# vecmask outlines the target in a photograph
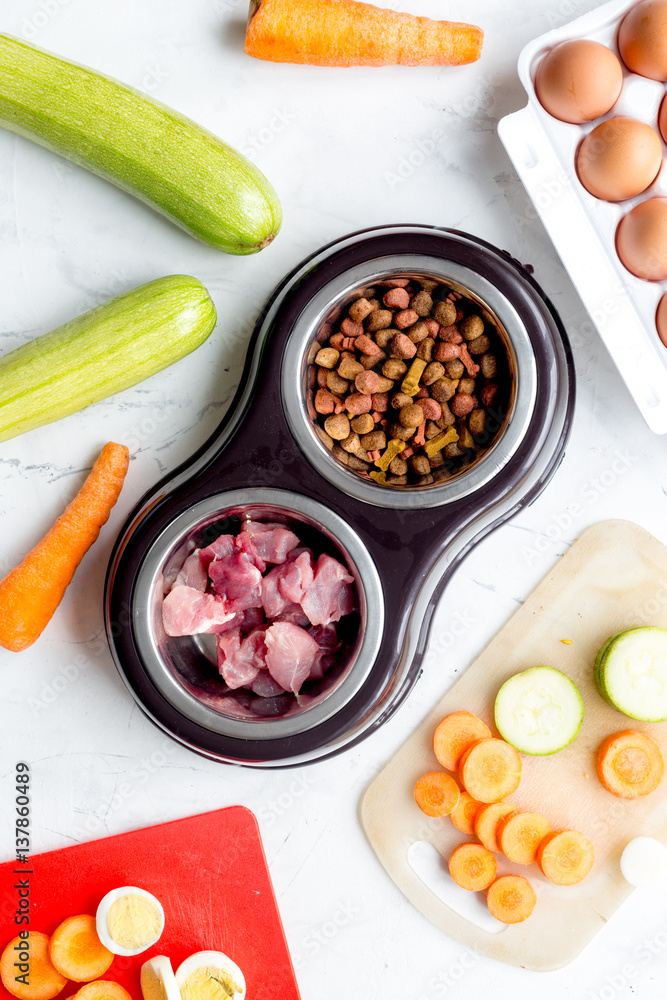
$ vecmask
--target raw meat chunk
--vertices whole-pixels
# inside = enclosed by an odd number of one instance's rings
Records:
[[[283,564],[275,567],[266,574],[262,581],[262,604],[268,618],[276,618],[281,615],[293,604],[300,604],[303,597],[313,580],[314,574],[312,556],[308,551],[303,551],[294,559],[290,558]]]
[[[251,608],[258,608],[262,606],[261,593],[262,575],[246,554],[237,549],[230,555],[215,559],[211,562],[208,572],[215,592],[222,600],[227,611],[235,613]]]
[[[288,622],[278,622],[270,626],[265,633],[266,651],[266,665],[271,676],[287,691],[291,691],[296,694],[309,675],[314,663],[320,652],[318,644],[303,628]]]
[[[242,532],[235,538],[235,545],[240,551],[245,552],[250,560],[262,574],[266,571],[266,562],[261,556],[256,546],[252,535]]]
[[[200,550],[201,559],[206,567],[213,559],[220,558],[231,555],[234,551],[235,545],[235,536],[228,534],[219,535],[211,544]]]
[[[340,651],[342,644],[338,636],[336,624],[330,623],[326,625],[313,626],[306,631],[318,642],[320,653],[314,662],[308,679],[321,679],[326,671],[332,668],[336,662],[336,653]]]
[[[248,521],[243,523],[241,534],[249,534],[259,555],[266,563],[279,564],[284,563],[292,549],[299,545],[299,539],[294,533],[280,524]]]
[[[301,602],[303,609],[313,625],[323,625],[339,621],[341,617],[352,612],[354,605],[353,593],[350,585],[354,579],[342,564],[327,554],[322,554],[318,559],[313,580]]]
[[[220,626],[224,626],[233,616],[216,597],[187,586],[179,586],[173,588],[165,597],[162,607],[163,626],[168,636],[177,636],[216,632]]]
[[[186,586],[202,592],[206,591],[208,584],[208,578],[206,566],[200,558],[201,550],[196,548],[186,559],[177,576],[172,587],[177,586]]]
[[[272,698],[285,693],[283,687],[269,674],[268,670],[260,670],[250,685],[253,692],[262,698]]]
[[[266,626],[260,626],[244,638],[240,628],[225,633],[216,637],[217,661],[219,672],[229,687],[235,689],[250,685],[261,669],[265,668],[266,649],[265,642],[265,634]]]

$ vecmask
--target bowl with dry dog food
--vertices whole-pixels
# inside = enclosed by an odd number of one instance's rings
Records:
[[[424,488],[445,482],[467,471],[498,442],[511,416],[515,395],[515,357],[507,333],[489,307],[457,282],[426,273],[383,276],[374,285],[358,289],[349,305],[333,307],[320,327],[308,355],[306,396],[308,411],[318,437],[339,463],[365,480],[390,489]]]
[[[557,315],[529,271],[507,254],[466,233],[420,226],[395,226],[353,234],[317,252],[285,279],[265,307],[253,334],[240,387],[220,427],[201,450],[142,499],[122,529],[109,565],[105,601],[107,635],[120,674],[142,710],[168,735],[209,758],[269,768],[307,762],[333,755],[365,738],[400,706],[419,677],[433,609],[467,551],[487,533],[539,495],[562,459],[573,409],[573,373],[567,338]]]

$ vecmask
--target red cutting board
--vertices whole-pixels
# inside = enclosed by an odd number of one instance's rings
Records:
[[[20,929],[13,921],[19,895],[14,883],[30,874],[30,929],[51,934],[64,918],[81,913],[95,914],[100,899],[115,886],[135,885],[154,893],[165,909],[165,929],[158,943],[141,955],[130,958],[117,957],[103,978],[117,981],[137,1000],[141,1000],[139,973],[144,960],[162,953],[171,959],[174,970],[188,955],[201,950],[221,950],[237,963],[245,975],[248,1000],[299,1000],[299,994],[254,814],[244,807],[236,806],[34,856],[26,866],[11,861],[0,866],[0,948],[4,948]],[[78,986],[68,983],[58,999],[74,995]],[[0,983],[1,1000],[13,999]]]

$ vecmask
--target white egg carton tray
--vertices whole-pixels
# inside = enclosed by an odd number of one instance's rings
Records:
[[[617,54],[616,35],[622,17],[638,0],[614,0],[531,41],[521,52],[518,63],[519,76],[529,98],[527,107],[500,120],[498,128],[500,137],[554,245],[593,322],[650,429],[657,434],[667,434],[667,349],[658,337],[655,320],[658,303],[667,289],[667,282],[647,282],[634,277],[619,261],[615,248],[615,232],[622,217],[637,204],[652,196],[667,196],[667,169],[664,165],[652,186],[638,197],[614,205],[591,197],[578,180],[575,168],[575,153],[584,136],[602,121],[623,114],[648,123],[658,131],[657,116],[665,90],[663,84],[630,73],[624,66],[624,86],[618,101],[608,114],[582,126],[564,123],[548,115],[536,98],[534,82],[537,66],[548,51],[562,41],[583,38],[599,41]]]

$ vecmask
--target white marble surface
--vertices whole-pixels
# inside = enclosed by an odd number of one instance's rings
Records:
[[[24,654],[0,653],[2,859],[12,856],[13,762],[26,758],[33,769],[33,850],[40,851],[240,802],[257,813],[303,1000],[331,1000],[341,994],[341,976],[353,996],[433,1000],[437,997],[572,998],[662,997],[667,965],[667,916],[662,898],[638,890],[570,967],[550,974],[527,972],[473,956],[426,922],[401,896],[374,858],[359,825],[358,807],[363,788],[586,526],[609,517],[634,519],[665,543],[666,441],[650,434],[589,322],[496,136],[497,119],[524,104],[515,64],[524,42],[596,5],[592,0],[451,0],[407,0],[392,7],[480,23],[488,34],[481,62],[462,69],[326,70],[256,63],[241,53],[245,0],[189,0],[188,5],[147,0],[2,0],[0,28],[127,81],[201,121],[251,156],[276,185],[285,209],[284,229],[274,245],[253,258],[229,258],[198,244],[132,198],[27,142],[0,131],[0,350],[7,351],[120,291],[166,273],[189,272],[206,282],[219,309],[219,329],[195,354],[147,382],[65,420],[0,445],[0,569],[7,570],[22,557],[70,499],[103,443],[110,438],[130,444],[133,459],[122,498],[42,638]],[[484,541],[460,568],[436,615],[426,670],[406,705],[381,731],[338,759],[300,770],[272,773],[215,765],[169,742],[137,710],[117,674],[104,641],[101,605],[105,568],[116,532],[134,503],[155,481],[190,455],[216,427],[240,375],[245,343],[264,299],[287,270],[326,241],[361,227],[400,222],[435,223],[469,230],[530,262],[567,323],[575,349],[578,395],[575,425],[565,460],[550,486],[534,505]]]

